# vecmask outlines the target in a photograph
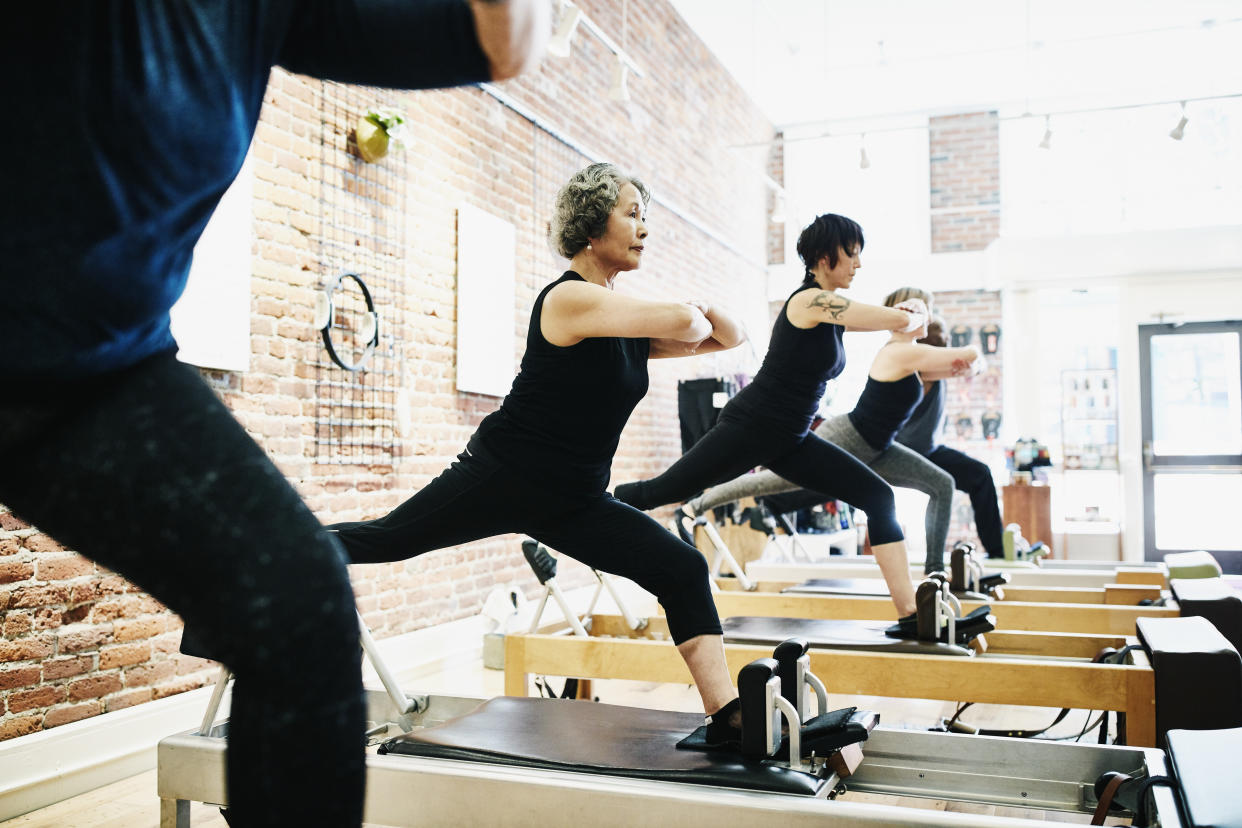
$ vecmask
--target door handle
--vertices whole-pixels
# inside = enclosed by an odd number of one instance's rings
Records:
[[[1150,440],[1144,441],[1142,451],[1143,455],[1144,469],[1146,471],[1151,471],[1153,464],[1155,454]]]

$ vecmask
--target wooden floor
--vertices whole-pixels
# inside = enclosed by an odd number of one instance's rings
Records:
[[[159,828],[159,802],[156,792],[156,772],[152,770],[0,824],[6,828]],[[954,703],[890,698],[829,696],[830,708],[854,706],[880,713],[883,726],[925,729],[954,713]],[[594,693],[600,701],[659,709],[700,711],[697,693],[689,686],[620,681],[595,682]],[[451,693],[485,698],[502,694],[503,673],[485,669],[476,661],[458,661],[412,681],[407,685],[412,692]],[[844,798],[850,801],[880,802],[916,808],[975,814],[991,814],[1065,823],[1090,824],[1089,815],[1066,814],[971,804],[849,793]],[[1057,711],[1044,708],[974,706],[961,719],[976,726],[1041,727],[1052,721]],[[226,824],[216,808],[196,803],[192,805],[191,818],[193,828],[225,828]],[[1074,737],[1087,721],[1085,712],[1074,712],[1051,732],[1055,735]],[[1125,825],[1129,822],[1110,818],[1106,825]],[[1094,733],[1082,738],[1092,743]]]

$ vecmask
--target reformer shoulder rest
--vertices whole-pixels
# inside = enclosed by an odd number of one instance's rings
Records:
[[[575,700],[499,697],[486,701],[470,713],[432,727],[415,730],[382,744],[380,753],[450,759],[500,765],[670,781],[800,795],[816,796],[825,782],[820,777],[773,762],[745,759],[737,753],[678,750],[675,745],[704,721],[701,714],[643,709]],[[862,725],[874,728],[874,713],[856,713]]]
[[[1149,656],[1154,674],[1157,740],[1157,747],[1165,747],[1165,734],[1172,729],[1207,730],[1242,726],[1242,658],[1235,647],[1204,617],[1155,618],[1140,617],[1136,623],[1138,638]]]
[[[1201,550],[1195,551],[1164,554],[1164,560],[1170,579],[1215,578],[1222,576],[1222,570],[1218,562],[1210,553]]]
[[[1179,606],[1181,616],[1200,616],[1210,621],[1236,649],[1242,650],[1242,593],[1221,578],[1198,578],[1194,579],[1173,579],[1170,583],[1170,589]]]
[[[1242,763],[1242,728],[1212,730],[1171,730],[1167,735],[1169,760],[1177,780],[1178,796],[1188,821],[1188,828],[1239,828],[1242,824]]]

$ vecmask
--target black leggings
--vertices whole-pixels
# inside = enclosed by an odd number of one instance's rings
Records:
[[[734,415],[726,408],[717,424],[685,454],[661,475],[647,480],[616,486],[616,498],[642,510],[688,499],[703,489],[731,480],[761,464],[784,479],[862,509],[868,517],[871,542],[876,545],[904,540],[904,535],[897,520],[893,490],[877,474],[852,455],[809,432],[797,435],[767,426],[753,418]]]
[[[235,673],[228,752],[227,791],[234,825],[360,825],[365,778],[365,724],[357,618],[344,555],[284,478],[192,368],[163,353],[122,372],[55,394],[30,393],[22,403],[0,402],[0,501],[66,546],[125,576],[182,616],[205,646]]]
[[[925,456],[934,464],[950,474],[954,480],[955,488],[967,494],[971,501],[977,533],[988,557],[1003,557],[1002,524],[997,498],[997,491],[990,469],[986,464],[952,448],[941,445]]]
[[[429,551],[506,533],[523,533],[591,567],[631,579],[656,596],[664,609],[672,638],[678,644],[699,635],[722,635],[722,629],[711,593],[706,560],[698,550],[678,539],[648,516],[612,498],[608,493],[568,495],[543,488],[499,462],[474,441],[444,472],[386,516],[370,521],[333,524],[329,529],[337,531],[352,563],[376,563],[403,560]]]

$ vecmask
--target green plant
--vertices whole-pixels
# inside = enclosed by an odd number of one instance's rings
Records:
[[[390,107],[379,107],[374,109],[368,109],[365,119],[383,130],[388,137],[391,147],[397,149],[404,149],[404,142],[408,134],[405,115],[400,111]]]

